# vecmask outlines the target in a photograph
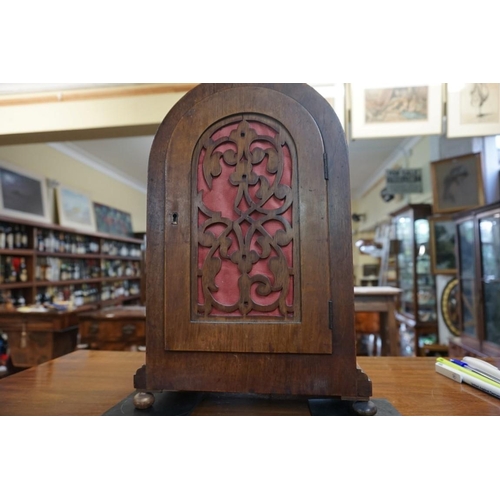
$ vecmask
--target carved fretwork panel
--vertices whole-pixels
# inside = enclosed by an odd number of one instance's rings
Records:
[[[192,275],[192,310],[194,320],[229,318],[233,321],[244,321],[248,317],[263,317],[273,321],[300,321],[300,286],[298,230],[297,156],[294,142],[286,130],[276,121],[259,115],[241,115],[213,124],[200,139],[192,159],[194,213],[197,226],[193,228],[192,241],[193,264]]]

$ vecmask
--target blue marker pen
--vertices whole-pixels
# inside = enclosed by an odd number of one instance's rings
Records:
[[[450,357],[449,361],[458,365],[462,367],[471,369],[471,367],[466,363],[460,360],[455,359],[451,358]]]
[[[500,382],[500,379],[497,378],[491,375],[473,367],[467,363],[463,361],[451,358],[450,359],[449,361],[470,371],[487,378],[495,382]]]

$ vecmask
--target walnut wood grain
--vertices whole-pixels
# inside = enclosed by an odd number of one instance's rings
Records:
[[[371,394],[371,382],[356,366],[352,274],[352,243],[349,190],[349,167],[345,135],[332,107],[312,88],[304,84],[203,84],[192,90],[174,106],[158,130],[151,150],[148,175],[147,263],[154,273],[148,273],[147,359],[145,368],[136,379],[136,388],[147,391],[164,389],[286,394],[337,395],[347,399],[367,400]],[[298,249],[300,276],[294,274],[294,283],[300,287],[294,298],[293,319],[284,314],[275,318],[252,318],[248,312],[255,307],[244,297],[239,296],[237,308],[245,321],[236,322],[218,318],[195,318],[200,313],[194,300],[193,266],[199,266],[192,244],[199,232],[199,191],[193,187],[193,164],[198,165],[199,143],[207,149],[212,146],[204,134],[213,127],[217,130],[226,119],[243,123],[249,116],[274,128],[295,147],[297,159],[298,190],[292,204],[293,210],[298,210],[298,225],[292,224]],[[248,166],[250,151],[238,158],[227,152],[226,164],[234,164],[235,170],[232,182],[244,181],[251,185],[256,180]],[[219,262],[213,261],[201,273],[205,292],[215,293],[213,278],[217,273]],[[203,169],[207,184],[220,175],[221,157],[215,154],[215,163],[210,163]],[[243,263],[243,255],[252,258],[251,252],[242,252],[241,258],[234,257],[244,276],[247,264]],[[277,279],[284,282],[285,271],[279,271]],[[245,151],[245,142],[232,151]],[[261,180],[261,194],[269,188]]]

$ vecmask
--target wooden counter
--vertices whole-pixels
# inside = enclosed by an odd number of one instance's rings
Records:
[[[0,380],[0,415],[101,415],[133,392],[132,378],[136,371],[145,361],[145,354],[139,352],[83,351],[74,352],[44,364]],[[435,372],[434,368],[435,358],[379,357],[360,357],[357,362],[373,382],[373,397],[386,399],[403,415],[500,415],[500,400],[465,385],[457,383]],[[224,404],[208,400],[199,405],[193,415],[309,415],[307,401],[302,399],[283,401],[271,400],[263,402],[242,399]]]

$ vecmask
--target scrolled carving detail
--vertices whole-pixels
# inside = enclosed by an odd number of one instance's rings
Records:
[[[197,284],[196,313],[201,316],[230,316],[267,315],[285,319],[294,319],[296,305],[298,246],[294,246],[297,209],[294,205],[294,184],[296,180],[296,159],[295,146],[287,131],[277,123],[267,118],[245,117],[211,127],[200,139],[194,157],[194,169],[196,177],[195,208],[198,220],[198,227],[193,239],[197,258],[196,280]]]

